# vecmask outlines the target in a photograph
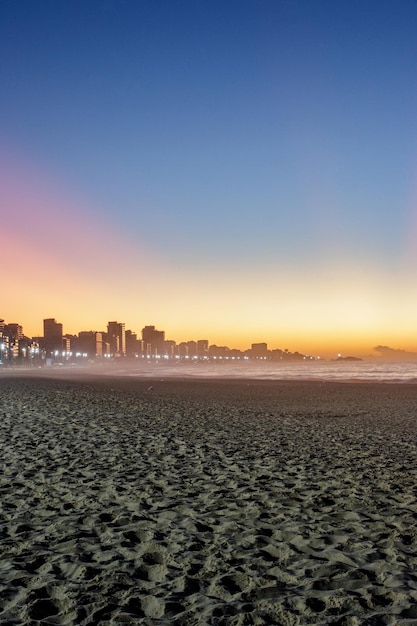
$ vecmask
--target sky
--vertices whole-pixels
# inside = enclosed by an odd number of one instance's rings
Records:
[[[254,342],[268,342],[268,347],[326,356],[341,354],[369,355],[376,345],[399,351],[417,352],[417,4],[414,0],[366,2],[351,0],[55,0],[0,0],[0,106],[1,318],[22,324],[26,335],[42,335],[42,318],[55,317],[69,334],[85,330],[105,330],[108,320],[118,320],[137,333],[151,323],[177,341],[207,339],[210,343],[246,349]]]

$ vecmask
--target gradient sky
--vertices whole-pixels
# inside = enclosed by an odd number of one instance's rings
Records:
[[[267,341],[269,346],[315,354],[369,354],[378,343],[417,352],[417,3],[413,0],[392,1],[276,0],[0,0],[0,181],[2,297],[0,315],[8,322],[20,322],[28,335],[42,334],[42,318],[53,317],[64,324],[64,332],[105,329],[108,320],[122,321],[138,333],[145,324],[154,324],[176,341],[205,338],[214,343],[246,348],[253,342]]]

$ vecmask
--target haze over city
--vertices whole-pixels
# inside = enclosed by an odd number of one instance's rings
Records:
[[[414,1],[366,3],[352,1],[282,2],[103,1],[1,0],[0,5],[0,41],[2,92],[0,103],[0,178],[2,289],[2,318],[22,325],[27,336],[42,335],[42,319],[51,311],[69,333],[101,329],[105,320],[125,320],[127,328],[139,329],[151,322],[180,342],[208,336],[211,343],[245,349],[253,342],[268,342],[268,346],[330,357],[340,353],[364,356],[381,344],[394,357],[417,352],[417,216],[416,193],[417,151],[417,5]]]

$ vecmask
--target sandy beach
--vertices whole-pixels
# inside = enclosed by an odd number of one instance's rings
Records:
[[[0,624],[98,624],[259,625],[336,624],[340,626],[417,624],[417,385],[226,381],[146,380],[92,376],[2,375],[0,379],[0,436],[2,467],[0,479]]]

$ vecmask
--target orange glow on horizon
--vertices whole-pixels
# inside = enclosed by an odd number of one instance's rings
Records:
[[[97,218],[98,212],[68,196],[61,197],[55,187],[30,171],[12,171],[0,173],[0,188],[5,208],[2,250],[3,265],[11,269],[3,272],[1,317],[8,322],[19,322],[28,336],[42,335],[42,319],[53,316],[64,325],[64,333],[75,334],[83,330],[104,330],[109,320],[122,321],[139,335],[143,326],[151,324],[166,332],[166,338],[181,341],[207,339],[210,343],[245,350],[253,343],[266,342],[269,347],[334,358],[337,353],[353,355],[370,355],[373,347],[380,344],[411,351],[417,350],[417,293],[409,287],[416,282],[412,264],[403,269],[401,280],[368,262],[336,254],[334,250],[319,260],[299,259],[293,265],[261,267],[254,259],[232,259],[221,268],[197,260],[195,266],[182,269],[159,257],[133,233],[127,234],[117,227]]]

